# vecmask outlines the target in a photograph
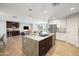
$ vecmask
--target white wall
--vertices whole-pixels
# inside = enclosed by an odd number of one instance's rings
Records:
[[[4,17],[1,17],[0,15],[0,36],[1,36],[6,33],[6,23]],[[5,36],[6,38],[6,35]]]
[[[73,14],[75,15],[71,15],[66,17],[62,19],[58,19],[50,21],[50,24],[57,24],[57,27],[60,28],[66,28],[66,33],[56,33],[56,38],[60,40],[66,41],[73,44],[78,47],[79,47],[79,28],[78,30],[79,26],[79,14]]]

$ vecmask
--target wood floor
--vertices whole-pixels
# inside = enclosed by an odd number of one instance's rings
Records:
[[[53,49],[52,47],[46,55],[49,56],[79,56],[79,48],[78,48],[71,44],[63,41],[56,40],[56,43]]]
[[[57,39],[56,42],[55,46],[50,49],[46,55],[47,56],[79,56],[79,49],[77,48],[73,45],[63,41],[58,41]],[[12,38],[7,38],[6,44],[6,48],[4,49],[5,48],[0,48],[0,55],[5,56],[3,55],[12,56],[25,56],[22,51],[22,42],[21,37],[10,37]]]

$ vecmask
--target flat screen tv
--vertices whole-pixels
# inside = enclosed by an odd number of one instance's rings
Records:
[[[29,28],[29,26],[24,26],[23,28],[24,30],[28,30]]]

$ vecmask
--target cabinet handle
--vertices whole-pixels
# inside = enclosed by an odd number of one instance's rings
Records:
[[[45,47],[42,47],[42,49],[45,49]]]

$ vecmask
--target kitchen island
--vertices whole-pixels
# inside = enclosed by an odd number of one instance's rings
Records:
[[[46,54],[49,50],[54,44],[55,42],[55,37],[54,39],[55,35],[56,34],[49,34],[48,36],[42,37],[37,34],[28,34],[30,35],[25,35],[22,37],[22,41],[23,51],[26,56],[41,56],[46,55]]]

